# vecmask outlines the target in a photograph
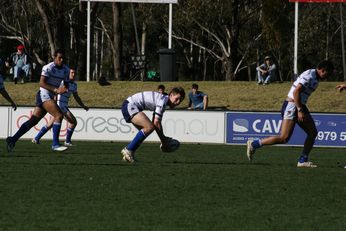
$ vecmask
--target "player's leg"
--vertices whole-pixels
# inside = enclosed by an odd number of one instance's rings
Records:
[[[315,123],[312,117],[308,111],[305,115],[304,120],[303,122],[298,122],[298,125],[306,132],[307,136],[305,140],[303,150],[297,164],[298,167],[318,167],[309,161],[309,155],[312,149],[318,132],[316,128]]]
[[[66,136],[65,145],[66,146],[72,146],[71,139],[72,136],[75,128],[77,125],[77,121],[74,115],[69,111],[67,111],[64,115],[65,120],[69,123]]]
[[[32,139],[32,143],[38,144],[40,143],[40,139],[52,128],[54,121],[54,117],[51,117],[47,124],[42,127],[35,137],[35,138]]]
[[[131,120],[132,124],[139,130],[138,132],[132,141],[127,145],[127,149],[132,151],[134,153],[141,144],[146,138],[148,136],[154,131],[154,126],[148,117],[142,112],[137,112],[139,113],[135,114]]]
[[[27,132],[34,126],[43,118],[46,113],[46,112],[43,108],[39,107],[35,107],[34,111],[32,115],[29,120],[28,120],[21,125],[19,129],[12,137],[8,137],[6,140],[7,144],[7,148],[8,152],[11,152],[13,149],[15,145],[15,144],[20,138],[22,136]]]
[[[265,138],[261,140],[248,140],[247,145],[247,155],[249,160],[252,160],[254,154],[256,150],[257,149],[265,145],[283,144],[288,142],[294,130],[296,118],[297,114],[295,105],[293,102],[289,102],[285,101],[282,106],[281,111],[282,118],[283,118],[280,130],[280,134],[276,136],[273,136]]]
[[[51,99],[46,101],[42,104],[42,107],[54,117],[53,126],[52,125],[53,135],[53,140],[52,149],[58,151],[62,151],[66,150],[65,146],[64,148],[60,146],[59,139],[60,132],[62,119],[63,119],[63,115],[60,109],[57,105],[55,101]]]

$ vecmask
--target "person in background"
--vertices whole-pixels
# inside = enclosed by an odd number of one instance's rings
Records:
[[[19,76],[20,77],[23,77],[22,78],[21,82],[24,83],[26,79],[27,80],[29,79],[30,67],[29,59],[27,53],[26,55],[25,49],[23,45],[19,45],[18,47],[17,45],[17,52],[12,55],[13,69],[13,79],[15,84],[17,84]]]
[[[164,95],[168,95],[167,94],[165,91],[165,86],[161,84],[158,86],[158,92]]]
[[[307,135],[301,155],[298,160],[297,167],[304,167],[309,168],[318,167],[313,162],[309,161],[309,155],[313,147],[317,135],[317,131],[314,120],[311,115],[306,105],[309,97],[317,88],[320,81],[328,78],[334,71],[334,66],[330,61],[324,60],[318,64],[316,69],[310,69],[303,72],[292,85],[287,97],[282,106],[281,111],[282,119],[283,119],[280,130],[280,135],[276,136],[273,136],[258,140],[249,139],[247,142],[247,156],[250,161],[252,160],[256,149],[263,147],[261,146],[287,143],[292,135],[295,125],[298,124]]]
[[[54,61],[48,64],[43,67],[40,79],[40,88],[36,95],[36,105],[32,115],[29,120],[28,120],[22,124],[17,132],[12,136],[7,137],[6,141],[7,145],[7,151],[10,152],[14,149],[16,142],[27,132],[34,126],[48,113],[53,116],[54,120],[53,127],[53,137],[52,150],[62,152],[60,151],[64,151],[68,148],[60,145],[59,140],[62,118],[63,120],[63,114],[57,104],[54,98],[58,94],[62,94],[68,91],[68,89],[65,85],[61,85],[62,81],[68,81],[69,77],[70,69],[63,63],[64,57],[64,50],[59,49],[54,52]]]
[[[188,95],[189,99],[188,109],[199,110],[207,110],[208,104],[208,95],[202,92],[203,91],[198,91],[199,86],[198,85],[194,83],[193,85],[192,83],[192,88],[191,93],[190,91]]]
[[[183,88],[179,87],[174,87],[167,96],[154,91],[146,91],[137,93],[129,97],[123,102],[122,107],[122,113],[126,122],[131,123],[139,130],[134,138],[127,146],[122,149],[121,153],[123,156],[123,161],[127,162],[132,163],[136,162],[134,155],[135,152],[146,138],[155,130],[158,135],[160,139],[162,144],[167,144],[171,138],[165,136],[163,132],[161,121],[166,108],[167,107],[173,108],[177,106],[182,102],[185,97],[185,92]],[[153,118],[149,119],[147,115],[142,110],[148,110],[153,111]]]
[[[15,110],[17,109],[17,105],[12,99],[8,93],[4,86],[4,76],[6,73],[11,67],[9,60],[3,61],[1,58],[0,61],[0,94],[10,103],[11,103],[12,108]]]
[[[276,78],[275,71],[276,73],[276,66],[273,62],[271,56],[266,56],[264,60],[264,63],[259,66],[256,68],[257,72],[257,78],[258,82],[256,83],[266,85],[275,80]]]
[[[74,68],[70,68],[70,72],[69,81],[67,82],[62,83],[68,86],[68,91],[62,94],[58,94],[57,97],[57,103],[59,107],[63,113],[64,117],[65,120],[69,123],[68,126],[66,137],[66,139],[64,143],[65,146],[73,146],[71,140],[72,135],[76,126],[77,126],[77,121],[75,117],[71,111],[69,110],[68,105],[69,99],[71,95],[72,94],[77,103],[83,108],[87,111],[90,109],[86,106],[81,99],[78,94],[77,89],[77,84],[75,81],[75,70]],[[43,126],[36,136],[32,139],[32,143],[37,144],[41,143],[40,142],[41,137],[45,135],[52,127],[54,122],[54,118],[52,117],[50,121],[49,121],[47,125]]]

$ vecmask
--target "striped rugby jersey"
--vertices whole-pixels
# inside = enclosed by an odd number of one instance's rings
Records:
[[[304,89],[301,93],[301,103],[305,105],[307,102],[310,95],[317,89],[319,82],[316,71],[316,69],[311,69],[304,71],[297,79],[293,84],[287,96],[293,99],[294,99],[293,93],[296,88],[298,85],[299,84],[303,85]]]
[[[57,67],[54,62],[52,62],[42,67],[43,68],[41,74],[41,75],[46,77],[46,83],[53,86],[57,88],[59,87],[62,81],[68,81],[69,79],[69,75],[70,71],[69,67],[63,64],[63,66],[61,67]],[[41,87],[40,86],[40,90],[42,91],[46,91],[48,90]]]
[[[159,92],[150,91],[147,91],[143,92],[137,93],[127,98],[127,101],[137,106],[140,111],[147,110],[153,111],[155,115],[155,117],[162,118],[164,112],[167,105],[168,99],[168,95],[164,95],[159,93]]]

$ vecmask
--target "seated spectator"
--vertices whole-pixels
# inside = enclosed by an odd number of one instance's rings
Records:
[[[189,100],[188,109],[199,110],[206,110],[208,106],[208,95],[200,91],[198,91],[198,85],[196,84],[192,84],[192,89],[190,93],[189,91],[188,97],[189,95]]]
[[[168,95],[167,94],[165,91],[165,86],[161,84],[158,86],[158,92],[164,95]]]
[[[23,84],[25,80],[28,80],[29,75],[30,71],[30,67],[29,58],[25,51],[24,52],[24,47],[23,45],[19,45],[17,48],[17,52],[12,55],[13,68],[13,72],[14,76],[13,75],[14,83],[17,84],[19,76],[20,77],[22,77],[21,83],[22,82]]]
[[[269,84],[269,83],[274,81],[276,78],[275,71],[276,73],[276,66],[273,62],[271,56],[266,56],[265,59],[264,63],[259,66],[256,68],[257,72],[257,76],[258,84],[262,84],[264,85]]]

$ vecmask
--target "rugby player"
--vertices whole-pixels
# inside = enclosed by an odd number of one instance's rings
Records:
[[[170,140],[170,138],[164,135],[162,126],[161,121],[166,108],[167,107],[173,108],[177,106],[182,102],[185,97],[185,92],[183,88],[179,87],[174,87],[167,96],[158,92],[150,91],[146,91],[135,94],[129,97],[123,102],[122,107],[122,113],[126,122],[131,123],[139,130],[134,138],[126,147],[122,149],[121,153],[123,156],[123,161],[133,163],[136,161],[134,155],[135,152],[144,140],[155,130],[160,138],[162,144],[164,144]],[[144,110],[148,110],[153,111],[153,117],[151,121],[143,111]]]
[[[64,144],[66,146],[73,146],[71,142],[71,138],[75,128],[77,124],[77,121],[75,117],[68,107],[68,102],[71,95],[72,94],[77,103],[83,108],[87,111],[90,109],[86,106],[81,99],[78,94],[77,89],[77,84],[75,81],[75,69],[70,67],[70,71],[69,80],[68,82],[61,83],[68,86],[68,91],[62,94],[58,94],[57,97],[57,103],[62,112],[63,112],[64,118],[69,124],[68,127],[66,137]],[[52,117],[48,124],[42,127],[41,129],[36,136],[32,139],[32,143],[37,144],[41,143],[40,142],[41,137],[45,135],[52,127],[54,123],[54,118]]]
[[[14,148],[16,143],[19,139],[42,119],[48,112],[54,117],[53,128],[53,136],[52,151],[64,151],[68,148],[60,145],[59,140],[59,136],[61,127],[61,123],[63,118],[63,114],[59,107],[54,99],[55,95],[64,93],[68,91],[67,87],[65,85],[61,85],[61,81],[68,81],[69,77],[70,69],[63,63],[64,57],[64,50],[59,49],[54,52],[54,61],[44,66],[42,70],[39,84],[40,88],[36,95],[36,105],[33,113],[29,120],[22,124],[18,131],[12,136],[6,138],[8,152],[11,152]]]
[[[268,137],[260,140],[253,140],[249,139],[247,142],[247,156],[249,160],[252,160],[254,154],[257,149],[265,145],[283,144],[288,142],[293,132],[296,123],[304,130],[307,135],[304,144],[303,150],[297,164],[297,167],[305,167],[309,168],[318,167],[313,162],[309,161],[309,155],[313,147],[315,139],[317,135],[317,131],[314,120],[311,115],[306,105],[309,97],[317,88],[319,84],[319,81],[324,80],[334,72],[334,66],[330,61],[324,60],[318,64],[316,69],[309,69],[302,73],[292,85],[287,97],[282,106],[281,113],[283,119],[281,127],[280,135]]]

